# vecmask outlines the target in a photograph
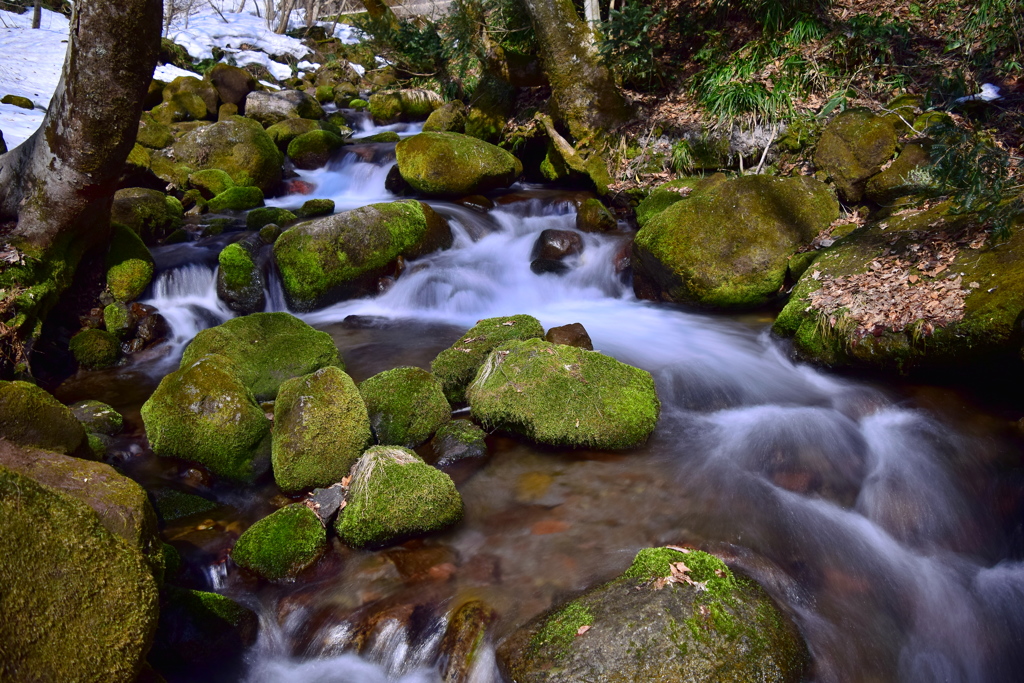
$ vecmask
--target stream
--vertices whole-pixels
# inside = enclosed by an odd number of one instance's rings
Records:
[[[228,488],[174,461],[160,461],[135,444],[121,455],[126,472],[145,484],[195,491],[221,504],[214,512],[169,523],[163,536],[183,554],[191,587],[228,594],[260,614],[260,635],[238,671],[211,673],[210,680],[238,680],[250,683],[440,682],[436,661],[448,614],[466,599],[481,599],[497,611],[488,646],[471,671],[472,682],[500,681],[492,645],[535,614],[625,570],[639,548],[686,543],[715,552],[756,579],[795,617],[813,655],[813,681],[1017,681],[1024,666],[1024,567],[1021,557],[1021,444],[1010,419],[951,389],[895,383],[885,386],[834,375],[794,361],[786,344],[769,335],[770,315],[714,315],[636,299],[627,278],[615,271],[616,256],[632,235],[626,230],[582,235],[586,247],[564,275],[532,273],[529,254],[540,230],[574,228],[574,193],[520,185],[491,197],[496,205],[488,210],[441,201],[428,202],[451,221],[454,247],[413,261],[389,289],[374,297],[342,302],[299,317],[333,336],[356,382],[401,364],[424,367],[480,318],[526,313],[548,327],[579,322],[589,331],[595,349],[653,373],[663,408],[658,428],[646,447],[623,453],[557,450],[493,434],[486,461],[449,470],[465,501],[465,522],[449,532],[378,552],[354,551],[336,542],[323,559],[295,582],[259,583],[233,566],[227,554],[238,533],[283,502],[271,480],[246,489]],[[231,235],[153,249],[159,271],[146,301],[169,320],[174,335],[158,350],[103,376],[109,400],[140,433],[138,408],[196,333],[233,316],[216,297],[216,256]],[[292,210],[311,197],[334,199],[338,211],[394,199],[383,182],[394,161],[394,144],[356,144],[321,170],[297,172],[316,191],[267,201]],[[266,310],[287,310],[278,280],[270,273]]]

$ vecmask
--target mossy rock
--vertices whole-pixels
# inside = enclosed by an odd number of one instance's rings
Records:
[[[257,122],[241,117],[234,117],[226,121],[222,121],[195,129],[185,134],[167,151],[154,152],[153,171],[166,182],[180,183],[182,173],[186,177],[197,170],[218,169],[226,171],[236,185],[257,187],[266,193],[273,189],[282,177],[283,156],[272,139]]]
[[[378,374],[360,383],[359,390],[365,402],[371,427],[378,443],[384,445],[394,445],[413,448],[427,441],[437,430],[451,419],[451,408],[445,397],[442,385],[428,371],[413,367],[399,367]]]
[[[385,131],[361,138],[354,142],[363,143],[396,143],[401,141],[401,137],[396,131]]]
[[[262,125],[268,127],[289,118],[301,118],[315,120],[323,119],[324,113],[323,108],[316,99],[299,90],[293,89],[273,92],[255,91],[246,96],[244,109],[247,116]]]
[[[151,253],[137,233],[122,224],[113,223],[111,239],[105,263],[107,288],[116,301],[123,302],[133,301],[142,295],[151,282],[154,272],[154,263]]]
[[[831,224],[839,215],[839,204],[823,184],[809,177],[779,178],[764,176],[747,176],[711,185],[662,210],[637,233],[634,242],[635,285],[638,293],[657,296],[707,307],[739,309],[763,305],[777,295],[783,286],[789,256]]]
[[[439,467],[446,467],[466,459],[481,458],[487,455],[486,434],[481,428],[469,420],[463,419],[455,419],[441,426],[437,431],[431,441],[431,446],[437,457],[435,464]]]
[[[237,186],[226,189],[208,201],[207,208],[210,213],[222,213],[226,211],[243,211],[263,206],[264,194],[258,187],[241,187]]]
[[[168,85],[164,87],[162,96],[165,103],[182,101],[186,99],[198,99],[202,104],[202,114],[193,115],[193,119],[203,119],[216,114],[219,102],[219,96],[216,89],[210,82],[191,76],[181,76],[171,81]]]
[[[652,683],[742,681],[793,683],[804,680],[810,657],[796,626],[757,584],[732,572],[720,559],[703,552],[662,548],[641,550],[631,567],[620,577],[591,590],[537,618],[508,637],[498,648],[498,659],[511,679],[527,683],[603,680],[614,681],[648,681]],[[699,585],[691,585],[683,579],[669,582],[674,564],[678,574]]]
[[[240,536],[231,553],[232,559],[240,566],[271,580],[294,576],[313,564],[327,548],[326,531],[314,511],[300,502],[287,506],[256,522]]]
[[[1020,347],[1019,320],[1024,310],[1024,234],[1018,226],[1004,243],[983,245],[976,249],[961,248],[958,255],[936,279],[924,274],[913,265],[920,258],[912,248],[922,243],[922,234],[956,240],[975,220],[973,216],[951,214],[948,201],[927,210],[886,217],[855,230],[818,255],[812,270],[820,273],[805,272],[792,291],[789,302],[777,318],[772,331],[794,339],[794,346],[801,357],[821,364],[906,374],[919,370],[956,370],[984,364],[1016,363]],[[824,280],[871,272],[873,262],[888,255],[901,255],[912,265],[906,273],[918,279],[906,286],[926,286],[945,280],[950,273],[961,278],[963,295],[963,318],[944,326],[936,325],[929,335],[923,331],[923,319],[899,331],[881,325],[869,334],[860,334],[845,308],[835,314],[835,323],[811,308],[808,297],[822,286]]]
[[[592,197],[584,201],[578,208],[575,224],[577,229],[583,232],[596,232],[601,233],[614,230],[617,226],[616,218],[600,200]]]
[[[217,63],[205,73],[204,79],[213,85],[221,101],[228,105],[236,107],[236,112],[244,108],[245,100],[249,93],[255,90],[257,86],[255,77],[244,69],[224,63]]]
[[[150,659],[160,670],[177,673],[200,668],[205,672],[219,673],[226,667],[229,671],[232,664],[237,664],[245,649],[255,642],[258,630],[258,617],[253,611],[220,594],[169,586],[163,591],[159,626]]]
[[[257,237],[244,239],[238,242],[227,245],[220,253],[218,257],[217,288],[218,296],[233,311],[244,314],[256,313],[265,306],[264,283],[262,269],[257,262],[258,250],[263,244]]]
[[[638,225],[643,229],[654,217],[673,204],[687,197],[693,192],[706,187],[709,181],[716,183],[725,180],[724,174],[715,174],[707,178],[697,177],[686,177],[671,181],[658,186],[646,197],[640,202],[635,211]]]
[[[170,127],[157,121],[147,112],[143,112],[141,116],[136,138],[136,142],[143,147],[153,149],[161,149],[170,145],[173,141],[173,136]]]
[[[270,424],[252,392],[238,376],[242,374],[228,357],[213,354],[184,360],[180,369],[164,377],[155,391],[142,407],[141,414],[152,450],[159,456],[175,457],[200,463],[216,475],[238,481],[251,481],[259,474],[268,441]]]
[[[370,424],[365,403],[351,378],[337,367],[329,366],[307,375],[289,380],[282,384],[274,406],[274,425],[272,435],[272,461],[275,480],[282,490],[288,492],[317,487],[327,487],[342,480],[371,441]]]
[[[897,138],[895,129],[890,121],[865,109],[858,108],[845,111],[830,122],[823,132],[815,150],[814,161],[816,167],[826,172],[833,180],[840,195],[849,202],[857,202],[862,199],[866,183],[870,177],[879,172],[884,164],[891,159],[896,149]]]
[[[478,84],[469,103],[465,126],[465,134],[489,142],[498,142],[505,126],[514,109],[516,90],[503,80],[490,75],[485,75]]]
[[[323,85],[315,87],[315,98],[322,104],[333,103],[335,95],[334,87],[330,85]]]
[[[220,354],[229,358],[239,381],[259,400],[273,400],[284,380],[306,375],[329,365],[345,369],[330,334],[316,330],[292,315],[282,312],[260,313],[234,318],[218,326],[201,331],[185,349],[180,366],[182,371],[209,354]]]
[[[353,109],[360,110],[366,109],[369,107],[369,103],[365,100],[360,98],[355,98],[348,101],[348,107]]]
[[[126,304],[121,302],[116,302],[106,306],[103,310],[103,319],[105,329],[120,340],[123,340],[133,332],[136,321],[134,315]]]
[[[102,369],[110,367],[116,364],[120,357],[120,344],[116,336],[105,330],[95,329],[84,329],[73,336],[70,341],[69,348],[79,366],[88,369]]]
[[[22,96],[9,94],[0,98],[0,103],[10,105],[29,110],[31,110],[35,107],[30,99]]]
[[[452,235],[447,221],[425,204],[412,200],[376,204],[315,219],[294,226],[283,232],[274,245],[274,253],[289,304],[296,310],[308,310],[372,288],[397,257],[414,258],[451,245]]]
[[[273,139],[275,143],[282,152],[288,149],[288,145],[296,138],[303,134],[323,129],[323,123],[319,121],[299,118],[290,118],[275,124],[266,129],[267,134]]]
[[[208,170],[198,171],[189,176],[189,187],[199,190],[204,199],[210,200],[228,190],[235,187],[235,183],[226,172],[220,169],[206,169]]]
[[[464,133],[466,124],[466,106],[462,101],[456,100],[447,103],[430,113],[422,128],[422,132],[445,132]]]
[[[375,93],[369,97],[368,108],[375,122],[379,124],[388,124],[400,121],[423,121],[436,109],[443,104],[443,99],[434,92],[421,89],[409,89],[382,93]]]
[[[32,446],[68,455],[81,455],[87,434],[70,409],[62,404],[49,393],[33,384],[21,381],[0,381],[0,437],[21,445]]]
[[[197,495],[175,490],[164,489],[153,492],[153,498],[156,512],[164,523],[172,522],[186,517],[210,512],[218,507],[217,503]]]
[[[5,549],[0,565],[0,585],[5,586],[0,599],[0,642],[5,643],[3,669],[14,680],[83,680],[133,682],[141,670],[157,624],[158,607],[157,578],[143,551],[103,523],[111,518],[100,514],[77,496],[46,484],[0,463],[0,545]],[[88,465],[105,468],[110,476],[122,478],[107,466],[75,460],[75,466]]]
[[[654,430],[661,409],[651,374],[599,353],[579,348],[549,343],[539,338],[525,341],[512,341],[495,347],[465,392],[474,418],[487,429],[502,429],[549,445],[605,449],[625,449],[642,445]]]
[[[473,380],[478,370],[493,349],[507,341],[537,339],[544,337],[544,330],[537,318],[527,315],[515,315],[480,320],[449,348],[439,353],[431,363],[431,372],[441,382],[445,395],[452,404],[465,402],[465,389]]]
[[[296,220],[297,216],[292,212],[282,208],[274,207],[262,207],[253,210],[248,213],[246,217],[246,229],[252,231],[257,231],[268,225],[273,224],[280,226],[285,225]]]
[[[73,404],[69,408],[76,420],[80,422],[86,432],[107,435],[115,435],[123,429],[123,417],[109,405],[94,399],[88,399]]]
[[[145,244],[154,244],[182,226],[183,222],[183,208],[178,200],[159,191],[143,188],[128,188],[116,191],[111,211],[111,221],[127,226],[140,236]]]
[[[288,145],[287,151],[288,155],[298,169],[310,170],[324,167],[333,156],[336,150],[343,146],[344,140],[336,134],[326,130],[314,130],[295,137]]]
[[[519,177],[523,169],[519,160],[508,152],[481,140],[456,133],[420,133],[397,144],[396,151],[399,170],[402,176],[414,189],[428,196],[454,197],[472,194],[478,194],[509,186]]]
[[[901,197],[932,192],[934,182],[926,177],[917,176],[915,172],[931,164],[930,141],[910,142],[904,146],[899,155],[889,168],[885,169],[868,180],[866,187],[866,195],[868,199],[882,205],[889,204]]]
[[[332,214],[335,209],[335,202],[330,199],[311,199],[303,203],[297,212],[298,218],[306,219],[318,217]]]
[[[461,520],[463,513],[463,503],[454,483],[448,475],[426,464],[411,450],[394,446],[375,446],[364,453],[354,468],[345,507],[335,520],[335,528],[343,542],[355,548],[378,547],[448,528]]]

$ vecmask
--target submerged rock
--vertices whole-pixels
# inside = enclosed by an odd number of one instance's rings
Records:
[[[236,564],[271,580],[294,576],[314,563],[327,548],[326,531],[315,513],[307,505],[296,503],[287,506],[256,522],[240,536],[231,553],[232,558]]]
[[[512,185],[524,169],[518,159],[509,153],[489,143],[462,134],[437,132],[433,133],[421,133],[401,141],[396,147],[397,164],[402,176],[416,191],[428,196],[451,197],[482,193]]]
[[[777,295],[784,284],[789,256],[807,243],[839,216],[839,204],[823,184],[809,177],[779,178],[764,176],[746,176],[724,182],[712,184],[669,206],[656,215],[636,234],[633,251],[634,285],[638,295],[719,308],[741,308],[762,305]]]
[[[482,429],[467,419],[457,419],[449,422],[438,429],[431,441],[431,446],[437,458],[435,464],[439,467],[446,467],[463,460],[487,456],[486,434]]]
[[[447,221],[425,204],[412,200],[376,204],[315,219],[294,226],[283,232],[274,245],[274,254],[281,273],[283,286],[290,305],[299,310],[308,310],[372,288],[399,256],[413,258],[452,245],[452,234]]]
[[[346,505],[335,520],[335,528],[343,541],[354,548],[379,547],[415,536],[442,530],[460,521],[463,514],[462,499],[449,475],[425,463],[411,450],[394,446],[376,446],[366,451],[354,468]]]
[[[516,315],[481,320],[450,347],[440,353],[431,363],[431,372],[439,380],[450,403],[461,403],[465,401],[465,390],[490,352],[500,344],[513,340],[523,340],[543,337],[544,329],[536,318],[526,315]]]
[[[441,654],[441,676],[444,683],[468,683],[473,680],[473,670],[487,640],[487,629],[497,618],[496,612],[481,600],[471,600],[459,606],[452,612],[446,630],[439,647]]]
[[[757,584],[734,574],[721,560],[701,551],[682,552],[666,548],[641,550],[625,574],[534,620],[508,637],[498,648],[498,660],[509,678],[523,683],[603,681],[648,681],[652,683],[740,681],[793,682],[802,681],[810,657],[796,627]]]
[[[378,443],[384,445],[394,445],[412,448],[424,443],[443,425],[451,419],[451,408],[445,397],[442,385],[427,371],[413,367],[399,367],[378,374],[360,383],[359,390],[366,404],[371,427]]]
[[[883,165],[891,159],[896,149],[897,135],[892,122],[863,108],[846,110],[832,120],[823,132],[815,150],[814,161],[817,168],[826,172],[833,180],[841,196],[850,203],[862,200],[867,180],[880,171]]]
[[[272,437],[272,463],[275,480],[282,491],[295,491],[308,488],[329,486],[345,477],[371,440],[370,424],[363,399],[351,378],[336,366],[328,366],[308,375],[291,379],[282,384],[274,406],[274,423]]]
[[[487,428],[506,430],[549,445],[606,449],[624,449],[642,445],[654,430],[660,410],[653,379],[649,373],[622,363],[608,356],[574,347],[552,344],[539,339],[511,341],[494,348],[465,392],[474,418]]]

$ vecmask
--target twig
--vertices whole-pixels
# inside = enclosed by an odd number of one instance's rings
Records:
[[[768,151],[776,136],[778,131],[778,124],[776,123],[773,127],[771,135],[763,150],[760,160],[754,173],[754,175],[760,175],[767,156]]]
[[[215,4],[214,0],[208,0],[209,5],[216,13],[225,24],[229,23],[227,19],[224,16],[220,9]]]

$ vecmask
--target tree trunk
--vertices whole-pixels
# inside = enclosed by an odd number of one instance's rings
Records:
[[[161,0],[80,0],[75,3],[63,72],[41,127],[21,145],[0,157],[0,240],[6,248],[21,251],[26,262],[0,271],[0,286],[39,291],[39,296],[29,296],[14,319],[16,327],[33,329],[60,292],[68,286],[83,252],[108,238],[111,199],[125,161],[135,141],[140,114],[159,50],[162,19]]]
[[[580,19],[571,0],[524,0],[540,47],[542,62],[552,88],[552,102],[555,116],[566,127],[577,142],[598,137],[625,122],[629,115],[625,101],[615,84],[609,70],[601,63],[594,47],[590,26]]]
[[[42,0],[35,0],[33,12],[32,27],[34,29],[39,29],[41,21],[41,10]]]
[[[598,0],[584,0],[584,8],[586,21],[594,31],[594,26],[600,22],[600,9]]]

